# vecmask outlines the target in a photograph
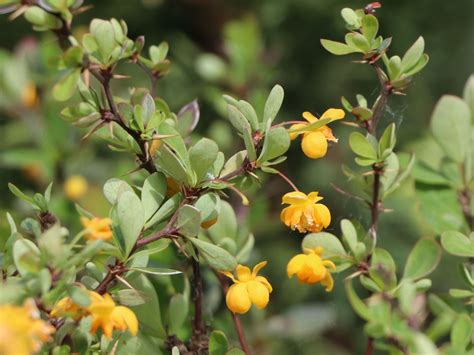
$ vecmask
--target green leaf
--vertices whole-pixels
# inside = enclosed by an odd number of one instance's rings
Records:
[[[213,165],[218,156],[219,149],[216,143],[212,140],[206,138],[202,138],[194,145],[190,148],[189,153],[191,165],[195,172],[197,177],[198,182],[202,181],[206,179],[212,178],[209,174],[212,170]]]
[[[19,273],[23,276],[29,273],[34,273],[40,271],[40,252],[38,248],[34,243],[29,240],[25,239],[19,239],[14,242],[13,247],[13,259],[16,267]]]
[[[154,173],[149,175],[144,182],[141,193],[141,200],[143,207],[144,211],[145,221],[149,220],[155,213],[161,205],[164,199],[166,194],[167,186],[166,179],[164,175],[160,173]]]
[[[227,353],[228,347],[228,341],[226,336],[224,332],[218,330],[214,330],[211,334],[209,340],[209,355],[224,355]]]
[[[344,218],[341,222],[341,230],[343,234],[342,237],[345,244],[353,253],[355,249],[358,241],[357,232],[352,222]]]
[[[59,28],[61,25],[60,21],[53,15],[49,13],[37,6],[29,6],[24,14],[25,18],[31,23],[36,26],[52,29]]]
[[[474,121],[474,74],[472,74],[467,81],[464,88],[463,93],[463,98],[470,108],[471,114],[471,121]]]
[[[359,33],[353,33],[353,36],[351,36],[353,44],[364,53],[368,53],[370,51],[371,47],[369,42],[365,36]]]
[[[198,199],[194,205],[200,212],[201,219],[201,223],[205,221],[209,221],[215,219],[217,219],[221,209],[221,201],[219,195],[212,193],[207,194],[203,195]]]
[[[222,238],[227,237],[234,239],[237,237],[237,230],[238,226],[237,223],[237,219],[234,210],[230,204],[226,201],[221,201],[221,207],[219,216],[217,222],[213,226],[208,229],[209,233],[213,241],[219,242]]]
[[[420,36],[415,42],[407,51],[403,57],[401,61],[401,68],[402,72],[405,72],[409,70],[416,65],[422,56],[423,54],[425,43],[423,37]]]
[[[178,212],[178,218],[177,216],[176,226],[179,230],[179,233],[186,237],[194,237],[198,235],[200,230],[201,219],[201,215],[199,210],[195,207],[190,205],[184,205]]]
[[[456,231],[446,231],[441,236],[441,243],[444,249],[449,253],[453,255],[465,257],[474,257],[474,235],[471,233],[471,239],[461,233]]]
[[[284,95],[284,91],[282,87],[277,84],[272,89],[266,101],[263,114],[262,128],[266,128],[269,123],[273,122],[280,109],[283,102]]]
[[[154,63],[158,63],[164,60],[168,54],[169,46],[167,42],[161,42],[159,46],[154,45],[150,46],[149,51],[150,57],[153,62]]]
[[[411,76],[417,73],[423,69],[427,64],[429,60],[429,56],[427,54],[423,54],[417,64],[409,70],[404,73],[405,76]]]
[[[440,172],[434,169],[425,163],[421,161],[414,165],[412,174],[415,179],[426,184],[434,185],[438,185],[451,186],[451,183],[447,177],[446,177]]]
[[[396,134],[395,123],[391,123],[385,130],[381,138],[380,139],[378,149],[378,153],[380,157],[387,156],[391,153],[396,143]]]
[[[395,263],[392,257],[388,251],[384,249],[380,248],[375,248],[373,252],[371,262],[371,266],[369,272],[370,277],[373,279],[382,290],[390,290],[395,287],[397,283],[396,276],[396,268]]]
[[[114,298],[117,302],[118,303],[125,306],[138,306],[143,304],[147,301],[146,300],[140,292],[134,289],[122,289],[115,293],[114,294]]]
[[[132,267],[128,269],[132,271],[137,271],[142,273],[156,275],[162,276],[165,275],[165,276],[181,274],[183,272],[182,271],[166,268],[145,267]]]
[[[474,297],[474,292],[470,290],[458,289],[450,289],[449,291],[449,295],[454,298],[470,298]]]
[[[179,332],[180,329],[186,320],[188,315],[189,307],[189,303],[188,299],[182,294],[176,294],[171,297],[170,301],[169,310],[170,324],[170,328],[171,332],[175,334]]]
[[[435,241],[430,239],[422,239],[415,244],[409,255],[405,266],[403,278],[417,280],[429,274],[435,269],[439,262],[441,257],[441,249]]]
[[[325,39],[321,39],[320,41],[323,47],[329,52],[335,55],[346,55],[351,53],[355,53],[357,50],[350,46],[346,44],[338,42]]]
[[[181,193],[178,193],[166,201],[145,225],[145,228],[149,228],[158,223],[162,222],[172,215],[177,208],[180,204],[182,197]]]
[[[466,350],[468,346],[471,342],[471,337],[474,331],[473,323],[469,315],[465,314],[460,314],[456,320],[453,325],[450,336],[452,346],[457,349],[461,353]]]
[[[470,140],[470,110],[468,105],[458,97],[445,95],[437,103],[431,118],[431,130],[436,140],[450,158],[459,163],[463,162],[468,151]]]
[[[144,212],[142,204],[140,200],[136,194],[127,190],[119,197],[117,205],[117,214],[119,227],[124,239],[125,256],[128,256],[138,238],[139,237],[145,222],[144,217]]]
[[[257,161],[260,163],[264,163],[265,162],[281,156],[289,149],[290,145],[290,140],[289,135],[287,131],[284,127],[277,127],[269,130],[265,136],[264,142],[263,146],[262,151]]]
[[[259,126],[259,121],[256,113],[254,108],[253,108],[251,104],[241,99],[238,103],[238,108],[245,117],[249,122],[253,131],[257,130]]]
[[[90,25],[90,31],[94,37],[96,42],[98,46],[98,51],[100,55],[102,63],[106,63],[108,62],[113,51],[117,46],[115,38],[114,30],[111,22],[103,20],[97,19],[93,19]]]
[[[356,29],[360,27],[361,26],[359,17],[353,9],[349,8],[343,8],[341,11],[341,15],[346,23],[352,28]]]
[[[377,34],[379,28],[379,24],[377,19],[375,16],[371,15],[367,15],[362,18],[362,27],[361,29],[362,33],[370,43],[374,40]]]
[[[77,88],[77,84],[80,77],[81,70],[80,68],[71,71],[66,74],[59,82],[54,85],[52,93],[54,98],[59,101],[65,101],[72,97],[75,92],[76,92]]]
[[[159,168],[169,176],[171,176],[177,181],[184,183],[190,183],[190,178],[187,171],[185,162],[181,159],[165,145],[162,144],[159,149],[155,158],[156,164]]]
[[[365,136],[358,132],[352,132],[349,138],[349,144],[353,152],[360,156],[364,158],[373,159],[373,160],[377,159],[377,154],[375,150],[371,144],[370,144]]]
[[[17,197],[25,201],[26,202],[33,204],[35,204],[34,199],[31,197],[22,192],[18,187],[11,183],[8,183],[8,187],[11,192]]]
[[[388,66],[388,70],[390,77],[390,79],[394,80],[398,78],[400,73],[401,73],[401,58],[398,56],[394,56],[390,58]]]
[[[124,181],[120,179],[114,178],[110,178],[112,179],[107,180],[103,188],[103,192],[105,197],[112,205],[116,203],[120,197],[122,193],[127,192],[125,191],[133,192],[133,190],[129,184]]]
[[[347,256],[346,252],[342,244],[339,239],[335,236],[329,233],[325,232],[321,232],[317,233],[312,233],[305,236],[302,242],[302,249],[313,249],[317,247],[323,247],[323,258],[338,258]]]
[[[227,107],[228,113],[228,117],[231,123],[238,132],[242,133],[245,131],[251,131],[251,127],[249,122],[245,117],[240,110],[239,110],[234,106],[229,104]]]
[[[235,269],[237,265],[237,261],[229,252],[222,248],[213,244],[206,242],[196,238],[188,238],[193,244],[200,252],[200,253],[209,264],[213,268],[219,271],[231,271]]]
[[[352,279],[347,279],[345,282],[345,286],[346,292],[349,302],[351,305],[356,314],[357,314],[362,318],[365,320],[369,320],[370,318],[370,311],[368,307],[360,298],[355,291],[352,284]]]

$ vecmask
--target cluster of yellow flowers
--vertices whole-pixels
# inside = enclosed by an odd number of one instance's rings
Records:
[[[33,300],[27,300],[23,306],[5,305],[0,305],[0,354],[5,355],[27,355],[38,352],[43,344],[51,339],[51,334],[55,332],[55,328],[46,322],[40,319],[39,312],[34,304]]]
[[[253,304],[259,309],[266,307],[269,301],[269,296],[272,291],[272,286],[266,278],[257,274],[268,263],[264,261],[256,265],[251,272],[247,266],[238,265],[235,271],[236,277],[230,272],[223,273],[233,281],[226,295],[226,304],[233,313],[246,313]],[[317,202],[323,199],[317,191],[306,194],[300,191],[292,191],[282,196],[282,204],[290,205],[282,210],[280,217],[285,225],[301,233],[312,232],[319,232],[328,227],[331,221],[331,214],[326,205]],[[327,118],[330,122],[344,118],[345,114],[342,109],[328,109],[319,119],[309,112],[304,112],[303,117],[308,121],[294,124],[289,128],[289,133],[292,140],[302,134],[302,149],[306,156],[313,159],[321,158],[326,155],[329,141],[338,142],[327,125],[317,127],[316,122]],[[330,260],[326,260],[322,258],[323,250],[322,246],[311,249],[305,249],[304,253],[294,256],[287,265],[287,275],[291,278],[294,274],[301,284],[314,284],[319,282],[324,286],[326,291],[330,292],[333,288],[334,283],[331,273],[337,266]]]
[[[93,218],[81,217],[81,222],[85,229],[86,229],[86,233],[85,238],[90,241],[98,240],[102,240],[106,241],[112,238],[112,232],[111,228],[112,220],[109,218],[103,218],[95,217]]]
[[[138,321],[133,311],[126,307],[122,306],[117,306],[112,298],[109,294],[101,295],[94,291],[88,291],[91,301],[90,305],[85,308],[74,303],[72,299],[68,297],[61,299],[55,306],[50,315],[57,318],[64,317],[70,317],[77,320],[87,316],[92,316],[91,334],[95,334],[100,327],[103,333],[107,338],[111,338],[114,329],[121,331],[129,330],[131,334],[135,336],[138,331]]]

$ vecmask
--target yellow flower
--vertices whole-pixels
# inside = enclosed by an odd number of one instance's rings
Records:
[[[235,313],[246,313],[250,308],[252,304],[255,304],[258,309],[262,309],[266,307],[269,301],[269,295],[272,291],[272,287],[266,278],[262,276],[256,276],[260,269],[264,267],[268,262],[264,261],[256,265],[251,272],[248,267],[240,265],[237,266],[236,271],[237,279],[229,272],[224,272],[225,275],[233,280],[234,284],[228,289],[226,296],[226,303],[228,308]]]
[[[100,239],[105,241],[110,239],[112,236],[112,232],[110,226],[113,221],[109,218],[101,218],[95,217],[91,219],[85,217],[81,217],[81,222],[88,232],[85,236],[87,240],[96,240]]]
[[[323,204],[317,203],[322,197],[318,196],[318,192],[312,192],[307,195],[305,193],[298,191],[294,191],[286,194],[282,197],[282,204],[287,204],[291,205],[282,210],[280,217],[283,223],[294,230],[297,229],[301,233],[308,232],[320,232],[323,228],[327,228],[331,221],[331,215],[329,209]]]
[[[67,197],[72,200],[77,200],[84,196],[88,189],[88,185],[87,181],[84,177],[77,175],[73,175],[66,180],[64,184],[64,192]]]
[[[42,344],[50,340],[50,336],[55,330],[53,326],[40,319],[38,310],[36,308],[33,301],[27,301],[23,306],[5,305],[0,305],[0,355],[29,355],[38,352],[41,348]]]
[[[335,270],[336,268],[335,264],[329,260],[323,260],[321,256],[324,248],[318,247],[312,250],[308,249],[305,250],[306,254],[299,254],[293,257],[289,262],[287,266],[287,275],[291,278],[295,273],[300,283],[311,284],[319,282],[326,287],[326,291],[329,292],[333,289],[334,282],[329,269]]]
[[[36,105],[38,99],[36,87],[34,83],[33,82],[29,82],[24,88],[21,94],[21,101],[23,105],[29,108],[34,108]]]
[[[313,159],[321,158],[326,155],[328,145],[327,141],[337,142],[337,140],[332,133],[332,130],[326,125],[313,129],[310,127],[307,129],[304,128],[311,124],[323,119],[330,118],[330,122],[344,118],[345,112],[340,109],[329,109],[324,112],[320,119],[319,119],[309,112],[304,112],[302,115],[309,123],[298,123],[291,126],[290,129],[290,137],[293,141],[299,134],[303,134],[302,141],[302,149],[306,156]],[[299,132],[291,132],[291,131],[296,129],[304,129],[303,131]]]
[[[80,306],[74,303],[70,297],[65,297],[58,301],[50,313],[51,317],[57,318],[69,316],[73,318],[74,320],[78,320],[87,315],[84,309]]]
[[[116,306],[111,296],[108,293],[103,296],[98,293],[93,291],[88,291],[91,298],[91,304],[85,308],[92,317],[92,324],[90,332],[95,334],[99,327],[102,329],[103,333],[107,338],[111,338],[113,330],[116,329],[122,331],[128,329],[134,337],[138,331],[138,321],[133,311],[126,307],[122,306]]]

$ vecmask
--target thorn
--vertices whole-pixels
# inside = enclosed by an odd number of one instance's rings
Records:
[[[11,21],[15,20],[17,18],[22,15],[28,10],[28,6],[24,5],[23,5],[13,12],[8,18]]]
[[[112,78],[115,79],[127,79],[131,77],[132,76],[127,75],[116,74],[112,75]]]

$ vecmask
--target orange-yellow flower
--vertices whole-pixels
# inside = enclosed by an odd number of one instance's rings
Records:
[[[87,233],[84,237],[88,240],[98,240],[100,239],[106,241],[112,238],[112,232],[110,227],[113,221],[109,218],[101,218],[95,217],[91,219],[85,217],[81,217],[81,222],[86,230],[87,228]]]
[[[64,192],[67,197],[72,200],[77,200],[84,196],[88,189],[88,185],[87,180],[83,177],[79,175],[73,175],[66,180],[64,184]]]
[[[305,193],[298,191],[294,191],[284,195],[282,198],[282,204],[287,204],[291,205],[282,210],[280,217],[283,223],[294,230],[297,229],[300,233],[311,232],[320,232],[323,228],[327,228],[331,221],[331,215],[329,209],[323,204],[317,203],[322,197],[318,196],[318,192],[312,192],[307,195]]]
[[[344,118],[345,114],[344,110],[331,108],[324,112],[320,119],[319,119],[309,112],[304,112],[302,115],[309,123],[299,123],[295,124],[290,127],[290,137],[293,140],[301,134],[303,135],[302,140],[302,149],[306,156],[313,159],[321,158],[326,155],[328,145],[327,141],[337,142],[337,140],[332,133],[332,130],[327,125],[317,128],[311,128],[310,125],[322,119],[330,118],[330,122]],[[302,129],[298,132],[291,132],[291,130]],[[309,127],[306,130],[305,127]]]
[[[267,264],[266,260],[256,265],[251,272],[249,268],[239,264],[236,269],[236,279],[231,272],[224,272],[225,275],[233,280],[234,284],[231,285],[226,295],[226,302],[227,306],[232,312],[242,314],[247,312],[254,303],[258,309],[262,309],[266,307],[269,301],[269,295],[272,291],[272,287],[265,277],[257,275],[260,269],[261,269]]]
[[[326,287],[326,291],[329,292],[333,289],[334,282],[329,269],[335,270],[336,268],[335,264],[331,261],[322,259],[321,255],[323,251],[323,247],[319,247],[312,249],[306,249],[304,254],[299,254],[293,257],[289,262],[287,266],[287,275],[291,278],[295,273],[300,283],[307,284],[314,284],[319,282]]]
[[[126,307],[122,306],[116,306],[112,298],[109,294],[101,295],[99,293],[92,291],[88,291],[91,299],[91,304],[85,308],[92,317],[92,324],[90,332],[95,334],[99,327],[102,329],[103,333],[106,337],[111,338],[113,330],[116,329],[122,331],[128,329],[134,337],[138,331],[138,321],[133,311]]]
[[[4,305],[0,305],[0,354],[5,355],[28,355],[36,353],[41,349],[42,344],[50,340],[50,335],[56,330],[52,326],[40,319],[38,310],[36,308],[32,300],[25,302],[24,306]]]
[[[55,305],[50,313],[51,316],[55,318],[67,317],[68,316],[74,319],[74,320],[78,320],[87,315],[87,314],[84,308],[74,303],[70,297],[65,297],[58,301]]]
[[[21,94],[21,100],[24,106],[28,108],[33,108],[36,106],[38,99],[36,87],[34,83],[33,82],[29,82],[24,88]]]

